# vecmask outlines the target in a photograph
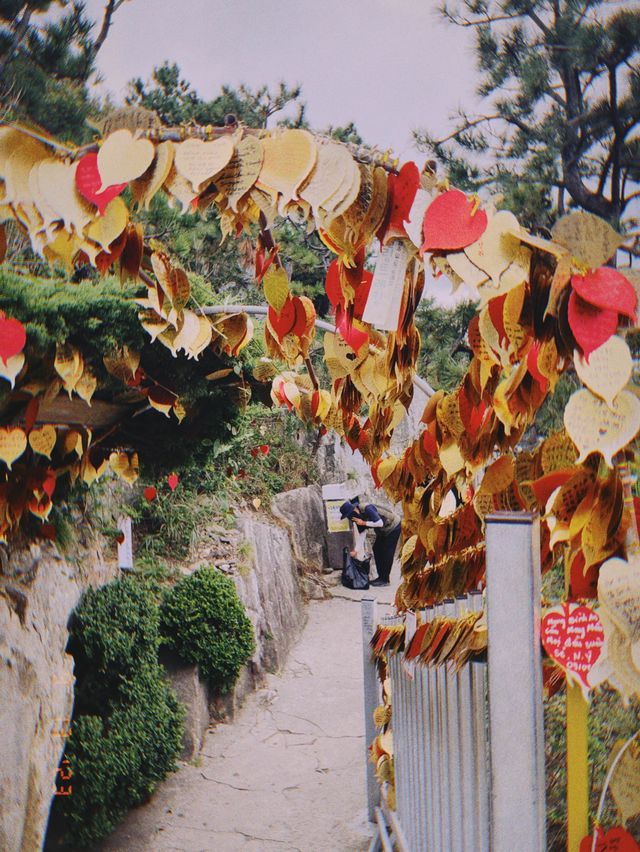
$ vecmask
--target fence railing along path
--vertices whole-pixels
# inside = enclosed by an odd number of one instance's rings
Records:
[[[415,852],[541,852],[546,849],[542,669],[539,634],[540,612],[540,546],[538,517],[525,513],[498,513],[486,518],[486,591],[450,600],[414,613],[378,620],[375,599],[366,597],[362,602],[366,751],[377,733],[372,714],[382,697],[369,642],[378,625],[405,624],[405,651],[415,631],[416,616],[423,625],[440,616],[455,617],[487,607],[488,662],[469,661],[455,672],[451,665],[425,665],[405,657],[405,652],[391,652],[387,659],[391,691],[396,810],[391,812],[381,792],[372,763],[367,761],[367,793],[370,820],[378,826],[371,848]]]

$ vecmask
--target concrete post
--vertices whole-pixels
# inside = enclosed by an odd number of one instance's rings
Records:
[[[369,759],[369,747],[377,733],[372,714],[381,701],[381,691],[375,665],[372,659],[369,644],[378,623],[377,614],[377,599],[365,597],[362,601],[361,615],[362,613],[363,666],[365,741],[366,785],[368,816],[370,822],[376,822],[376,809],[380,801],[380,791],[378,782],[375,776],[375,768]]]
[[[491,789],[491,852],[543,852],[546,848],[543,706],[542,697],[542,664],[540,646],[540,605],[541,585],[539,519],[535,514],[520,512],[499,512],[486,517],[488,658]]]

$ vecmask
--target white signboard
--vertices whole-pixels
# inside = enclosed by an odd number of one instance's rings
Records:
[[[340,506],[348,499],[347,494],[346,483],[326,485],[322,487],[322,495],[325,507],[327,522],[327,528],[330,533],[348,532],[350,528],[350,523],[348,518],[342,519],[340,515]]]

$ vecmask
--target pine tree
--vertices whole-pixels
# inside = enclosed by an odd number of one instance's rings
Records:
[[[25,120],[44,128],[53,134],[76,142],[85,140],[91,131],[84,123],[93,106],[87,84],[96,71],[96,58],[108,35],[115,13],[128,0],[107,0],[99,26],[87,15],[83,2],[65,0],[0,0],[0,103],[4,120]]]
[[[570,205],[596,214],[618,226],[633,213],[634,203],[640,196],[640,9],[608,0],[459,0],[454,7],[446,5],[440,11],[452,23],[475,31],[477,64],[482,76],[476,92],[482,99],[483,111],[478,114],[458,113],[456,129],[445,138],[436,138],[426,130],[414,132],[420,147],[435,150],[455,182],[472,189],[491,182],[503,193],[505,206],[514,210],[528,226],[549,224]],[[640,255],[637,237],[631,253]]]
[[[290,87],[282,81],[274,92],[265,85],[255,90],[243,85],[236,90],[226,85],[222,86],[220,94],[211,100],[202,99],[187,80],[182,78],[179,66],[174,63],[165,62],[160,66],[154,68],[150,82],[145,82],[140,78],[131,80],[128,87],[127,104],[144,107],[155,112],[166,125],[175,126],[188,122],[204,125],[222,125],[226,114],[232,114],[249,127],[266,127],[269,118],[293,104],[298,112],[291,125],[298,126],[304,123],[305,104],[300,100],[302,88],[298,85]]]

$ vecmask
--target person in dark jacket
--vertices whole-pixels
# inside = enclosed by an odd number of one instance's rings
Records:
[[[395,553],[401,530],[401,523],[399,518],[392,510],[368,504],[362,509],[357,497],[342,504],[340,508],[341,518],[349,518],[362,532],[367,528],[374,528],[376,536],[373,548],[373,553],[378,574],[377,579],[371,582],[372,586],[388,586]]]

